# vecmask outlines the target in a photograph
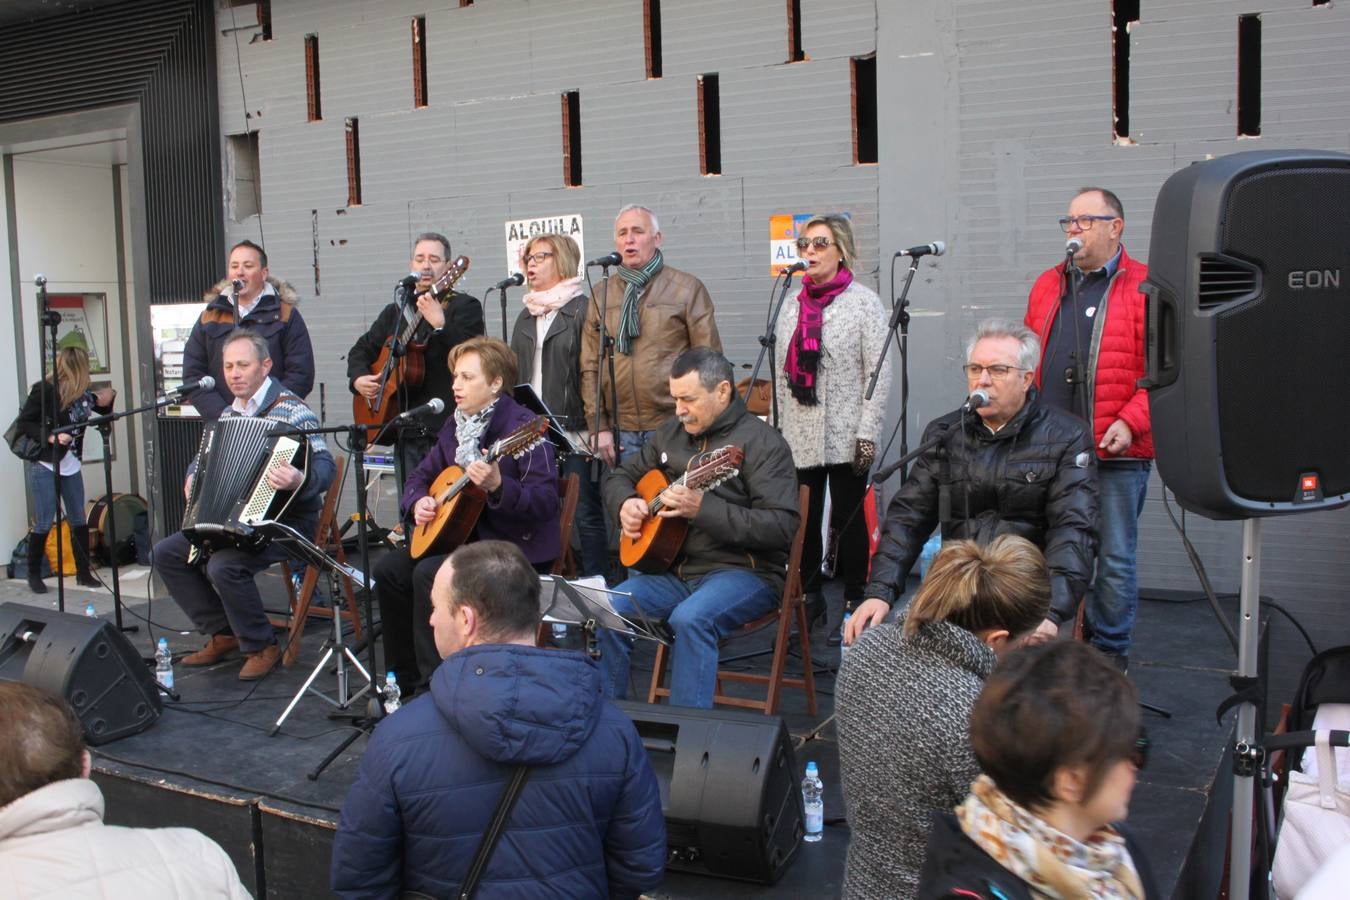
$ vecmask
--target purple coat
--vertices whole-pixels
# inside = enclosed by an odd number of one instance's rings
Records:
[[[531,563],[547,563],[556,559],[561,551],[559,515],[558,476],[552,445],[544,441],[519,459],[507,455],[497,461],[503,478],[497,497],[490,496],[476,526],[476,538],[508,541],[517,545]],[[407,478],[401,504],[405,519],[415,502],[428,494],[431,483],[448,467],[455,464],[455,451],[458,445],[454,415],[448,418],[438,434],[436,445]],[[480,448],[485,448],[529,421],[535,415],[504,394],[499,400],[480,442]]]

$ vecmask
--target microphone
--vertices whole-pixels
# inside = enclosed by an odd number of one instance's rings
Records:
[[[504,279],[494,285],[493,288],[500,291],[506,288],[523,284],[525,279],[523,273],[517,272]]]
[[[909,248],[896,253],[896,257],[908,256],[914,258],[930,255],[940,256],[945,253],[945,243],[940,240],[930,243]]]
[[[410,273],[398,282],[398,287],[408,290],[412,290],[420,282],[420,275],[416,273]]]
[[[619,252],[615,251],[604,256],[593,259],[586,262],[586,267],[595,266],[614,266],[621,265],[622,261],[622,257]]]
[[[804,260],[799,260],[784,268],[782,274],[789,274],[806,270],[809,266],[808,262]]]
[[[235,294],[238,294],[244,287],[244,282],[240,279],[233,279],[231,282],[231,287]]]
[[[397,420],[405,420],[426,414],[436,415],[444,411],[445,407],[445,403],[443,399],[439,398],[433,398],[425,403],[412,409],[401,413],[397,416]]]
[[[196,381],[183,383],[165,396],[170,402],[182,399],[188,395],[201,390],[211,390],[216,384],[214,377],[207,375]]]
[[[48,278],[45,274],[39,273],[34,276],[33,282],[36,286],[41,287],[46,286]]]
[[[971,393],[961,408],[962,412],[972,412],[986,406],[990,403],[989,395],[982,389],[977,389]]]
[[[1081,240],[1077,238],[1071,238],[1066,243],[1065,251],[1067,256],[1074,256],[1083,248],[1083,244]]]

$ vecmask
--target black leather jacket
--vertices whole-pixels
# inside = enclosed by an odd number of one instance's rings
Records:
[[[564,428],[585,432],[587,428],[581,391],[580,359],[581,329],[585,321],[589,296],[581,293],[558,310],[546,333],[542,361],[542,399]],[[532,376],[537,333],[535,317],[526,309],[521,311],[514,324],[510,344],[517,357],[519,383],[528,383]]]
[[[1051,574],[1051,619],[1058,623],[1073,618],[1090,581],[1097,544],[1096,527],[1098,508],[1096,459],[1088,426],[1075,416],[1041,404],[1033,389],[1022,410],[996,433],[991,433],[977,414],[967,414],[964,430],[959,410],[933,420],[924,431],[923,443],[941,434],[942,442],[917,460],[907,480],[889,503],[879,548],[872,560],[870,579],[865,595],[892,603],[933,528],[940,524],[943,540],[973,539],[985,544],[1000,534],[1018,534],[1042,548]]]

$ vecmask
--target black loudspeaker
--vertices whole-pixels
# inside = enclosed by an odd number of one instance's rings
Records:
[[[635,722],[660,785],[662,806],[667,828],[668,869],[771,884],[781,876],[801,843],[803,815],[794,753],[787,730],[781,718],[734,711],[711,711],[619,701],[618,706]]]
[[[1337,507],[1350,503],[1350,394],[1341,389],[1340,371],[1350,337],[1350,155],[1319,151],[1255,151],[1200,162],[1173,174],[1164,184],[1156,201],[1149,252],[1149,276],[1142,289],[1148,296],[1148,377],[1141,382],[1148,389],[1159,474],[1184,507],[1215,519],[1262,517]]]
[[[13,603],[0,604],[0,680],[24,683],[64,698],[72,705],[82,724],[87,743],[97,746],[145,730],[156,721],[163,707],[152,676],[139,654],[110,621]]]

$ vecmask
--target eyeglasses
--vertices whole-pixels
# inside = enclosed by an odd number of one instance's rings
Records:
[[[1000,364],[996,365],[984,366],[973,364],[968,364],[962,367],[969,380],[978,380],[984,372],[988,372],[992,379],[998,380],[1008,377],[1013,371],[1026,371],[1022,367]]]
[[[1151,746],[1151,742],[1144,727],[1141,725],[1128,759],[1137,770],[1143,770],[1147,762]]]
[[[822,250],[835,244],[834,240],[821,236],[811,238],[807,238],[803,237],[796,239],[795,244],[799,251],[804,251],[809,247],[814,246],[817,250]]]
[[[1074,217],[1062,217],[1058,219],[1059,225],[1065,233],[1069,233],[1072,227],[1076,227],[1082,231],[1091,230],[1094,221],[1111,221],[1119,217],[1111,215],[1082,215]]]
[[[524,257],[524,262],[528,264],[537,263],[553,258],[554,253],[549,251],[540,251]]]

